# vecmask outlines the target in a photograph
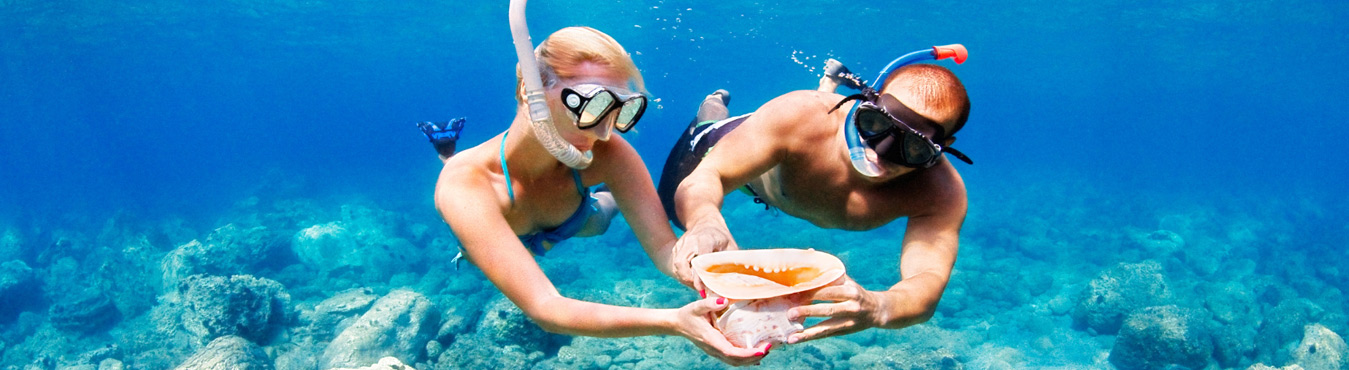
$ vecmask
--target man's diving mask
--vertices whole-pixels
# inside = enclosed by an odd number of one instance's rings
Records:
[[[850,110],[844,122],[846,151],[855,169],[866,176],[873,177],[881,176],[884,171],[867,154],[867,148],[887,162],[912,168],[928,168],[936,164],[941,158],[943,153],[950,153],[966,163],[973,164],[969,158],[955,149],[937,144],[955,137],[948,137],[943,126],[917,113],[888,94],[882,94],[847,71],[852,83],[845,84],[862,92],[843,98],[830,112],[838,109],[849,101],[860,100]],[[958,64],[963,63],[969,54],[961,44],[951,44],[912,52],[895,59],[883,69],[875,81],[882,84],[889,76],[903,66],[926,60],[952,59]],[[925,125],[933,127],[935,131],[932,139],[915,128]],[[836,69],[847,72],[840,63]]]
[[[964,162],[973,164],[969,158],[954,148],[944,147],[913,127],[927,126],[935,128],[934,138],[941,140],[946,139],[945,130],[943,126],[920,115],[890,95],[883,94],[873,101],[865,101],[859,104],[850,116],[864,142],[881,158],[889,162],[913,168],[929,168],[937,163],[943,152],[948,152]]]
[[[586,83],[563,88],[561,94],[562,101],[575,120],[578,128],[587,129],[597,126],[610,114],[614,114],[613,122],[615,129],[625,134],[636,124],[643,114],[647,104],[647,98],[641,94],[625,92],[602,85]]]

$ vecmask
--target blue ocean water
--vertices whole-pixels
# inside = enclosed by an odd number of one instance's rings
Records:
[[[946,64],[964,80],[974,107],[957,146],[977,164],[957,164],[972,199],[962,237],[962,252],[939,314],[927,324],[891,331],[874,331],[787,350],[765,360],[766,365],[856,368],[1109,368],[1116,335],[1081,324],[1075,308],[1102,275],[1164,276],[1170,288],[1165,303],[1196,312],[1214,327],[1202,364],[1231,369],[1309,361],[1298,357],[1305,326],[1319,324],[1340,335],[1349,334],[1342,288],[1349,282],[1349,3],[1330,1],[1138,2],[536,1],[529,5],[529,24],[536,41],[562,26],[589,25],[613,36],[633,54],[656,106],[628,136],[656,177],[674,140],[704,95],[720,87],[733,92],[732,115],[792,90],[814,88],[825,59],[835,57],[869,78],[895,56],[932,45],[964,43],[971,57],[964,65]],[[379,296],[401,286],[416,286],[443,310],[453,302],[495,298],[473,271],[455,275],[440,258],[456,245],[432,208],[430,196],[440,164],[412,123],[467,116],[463,143],[476,144],[504,130],[512,117],[515,60],[506,20],[507,2],[0,1],[0,262],[21,261],[30,277],[25,289],[0,290],[0,366],[75,365],[81,355],[111,344],[121,346],[114,358],[134,368],[173,368],[203,344],[184,340],[177,350],[146,351],[161,296],[175,291],[163,261],[194,240],[228,249],[283,249],[216,275],[249,274],[283,283],[295,314],[282,324],[287,337],[260,340],[277,368],[304,368],[294,359],[322,351],[338,332],[303,336],[317,342],[301,345],[294,328],[314,328],[302,313],[349,287],[372,289]],[[601,237],[570,243],[541,262],[567,295],[609,302],[673,308],[693,298],[651,268],[637,247],[594,261],[594,255],[635,244],[625,225]],[[854,277],[872,289],[882,289],[896,280],[897,246],[887,242],[902,235],[902,222],[864,234],[824,231],[784,215],[766,213],[743,197],[731,196],[725,214],[742,245],[814,247],[841,255],[854,271],[876,270],[875,276]],[[718,365],[680,338],[580,339],[510,357],[473,346],[458,358],[422,356],[421,365],[437,368],[515,364],[541,367],[607,367],[570,358],[606,356],[617,367]],[[337,221],[378,229],[424,256],[400,272],[329,272],[318,276],[284,251],[297,232]],[[92,289],[116,305],[117,318],[99,318],[91,330],[59,323],[72,298]],[[436,340],[453,350],[455,328],[467,336],[479,318],[474,315]],[[625,292],[656,292],[656,299],[626,297]],[[366,236],[351,237],[355,246],[370,247]]]

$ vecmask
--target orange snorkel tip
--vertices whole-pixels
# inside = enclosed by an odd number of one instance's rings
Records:
[[[933,52],[935,56],[935,59],[939,60],[949,58],[953,58],[953,61],[958,64],[962,64],[967,59],[968,55],[967,49],[961,44],[949,44],[951,45],[935,46],[933,48]]]

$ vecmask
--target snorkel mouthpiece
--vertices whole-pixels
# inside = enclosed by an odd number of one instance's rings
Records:
[[[528,105],[531,124],[536,138],[550,154],[567,166],[576,169],[586,169],[594,158],[590,151],[582,152],[565,141],[557,131],[552,121],[544,90],[543,83],[526,22],[525,11],[527,0],[511,0],[509,12],[510,25],[514,44],[519,61],[522,79],[525,86],[525,100]]]

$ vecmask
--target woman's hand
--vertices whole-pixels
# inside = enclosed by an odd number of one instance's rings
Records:
[[[737,347],[730,343],[721,332],[714,328],[708,320],[709,316],[724,309],[728,306],[728,300],[724,298],[708,298],[692,302],[677,310],[674,330],[680,335],[686,338],[708,354],[730,365],[737,366],[756,365],[766,354],[769,347],[750,349]]]

